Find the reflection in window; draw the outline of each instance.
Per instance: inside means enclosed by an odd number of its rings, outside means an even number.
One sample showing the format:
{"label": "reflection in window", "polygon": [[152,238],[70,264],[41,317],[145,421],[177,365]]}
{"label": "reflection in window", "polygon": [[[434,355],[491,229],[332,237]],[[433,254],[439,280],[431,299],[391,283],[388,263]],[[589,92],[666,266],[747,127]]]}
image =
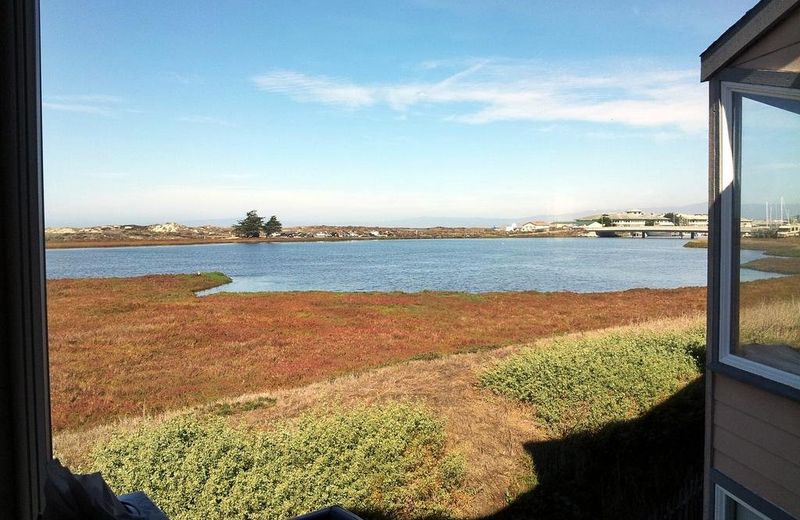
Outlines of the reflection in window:
{"label": "reflection in window", "polygon": [[726,496],[723,516],[724,520],[768,520],[767,518],[729,496]]}
{"label": "reflection in window", "polygon": [[[740,305],[738,327],[738,341],[734,353],[749,360],[800,376],[800,101],[773,97],[741,95],[740,181],[739,188],[741,219],[752,219],[751,225],[743,228],[742,249],[755,249],[767,252],[764,256],[748,262],[741,258],[741,269],[754,269],[787,275],[763,286],[745,282],[740,283]],[[739,278],[746,279],[745,272]]]}

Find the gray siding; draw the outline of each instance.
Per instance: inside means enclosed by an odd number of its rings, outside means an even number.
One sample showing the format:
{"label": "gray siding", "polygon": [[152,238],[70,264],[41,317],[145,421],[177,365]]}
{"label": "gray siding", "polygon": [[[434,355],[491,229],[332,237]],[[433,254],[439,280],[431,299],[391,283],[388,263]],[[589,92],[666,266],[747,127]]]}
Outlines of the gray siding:
{"label": "gray siding", "polygon": [[800,404],[784,397],[775,395],[719,374],[714,374],[713,441],[712,466],[760,496],[794,516],[800,518]]}
{"label": "gray siding", "polygon": [[727,31],[701,55],[701,80],[706,81],[746,51],[749,46],[767,33],[789,12],[799,4],[798,0],[772,0],[760,2],[739,21]]}
{"label": "gray siding", "polygon": [[787,72],[800,72],[800,26],[800,9],[795,9],[793,13],[743,53],[732,63],[734,67],[747,69]]}

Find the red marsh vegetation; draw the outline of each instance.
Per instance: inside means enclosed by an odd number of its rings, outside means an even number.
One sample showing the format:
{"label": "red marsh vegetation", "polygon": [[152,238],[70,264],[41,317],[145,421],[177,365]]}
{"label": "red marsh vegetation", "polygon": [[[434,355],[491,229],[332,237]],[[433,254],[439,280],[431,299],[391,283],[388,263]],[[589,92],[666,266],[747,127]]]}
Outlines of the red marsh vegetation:
{"label": "red marsh vegetation", "polygon": [[[412,293],[344,293],[318,292],[235,293],[198,297],[192,292],[216,285],[218,281],[206,275],[166,275],[131,278],[56,280],[48,282],[48,302],[53,426],[60,429],[98,424],[123,415],[138,415],[254,392],[298,386],[346,373],[403,361],[527,342],[557,334],[582,331],[704,312],[705,288],[661,290],[641,289],[619,292],[591,294],[518,292],[477,294],[432,292]],[[745,297],[759,302],[800,293],[800,276],[750,283]]]}
{"label": "red marsh vegetation", "polygon": [[99,424],[121,415],[137,415],[247,393],[300,385],[346,373],[401,361],[531,341],[546,336],[700,312],[706,306],[704,289],[644,290],[594,294],[516,292],[475,295],[458,293],[333,293],[327,292],[224,294],[198,297],[192,292],[217,284],[202,274],[111,279],[53,280],[48,285],[52,409],[53,427],[59,429]]}

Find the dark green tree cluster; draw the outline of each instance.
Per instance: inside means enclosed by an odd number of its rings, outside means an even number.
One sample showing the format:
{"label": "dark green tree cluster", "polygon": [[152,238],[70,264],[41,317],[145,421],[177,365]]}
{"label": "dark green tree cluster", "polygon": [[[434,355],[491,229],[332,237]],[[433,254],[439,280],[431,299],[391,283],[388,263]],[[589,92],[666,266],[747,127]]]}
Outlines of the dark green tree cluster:
{"label": "dark green tree cluster", "polygon": [[677,226],[679,225],[683,225],[684,223],[683,219],[677,214],[673,212],[669,212],[664,214],[664,217],[670,220],[673,224]]}
{"label": "dark green tree cluster", "polygon": [[257,210],[252,210],[247,212],[246,216],[232,227],[232,231],[236,236],[244,238],[258,238],[262,230],[266,236],[276,233],[282,232],[282,224],[274,214],[265,224],[264,217],[259,216]]}
{"label": "dark green tree cluster", "polygon": [[274,215],[262,226],[266,236],[269,236],[275,233],[281,233],[282,229],[282,225],[275,215]]}

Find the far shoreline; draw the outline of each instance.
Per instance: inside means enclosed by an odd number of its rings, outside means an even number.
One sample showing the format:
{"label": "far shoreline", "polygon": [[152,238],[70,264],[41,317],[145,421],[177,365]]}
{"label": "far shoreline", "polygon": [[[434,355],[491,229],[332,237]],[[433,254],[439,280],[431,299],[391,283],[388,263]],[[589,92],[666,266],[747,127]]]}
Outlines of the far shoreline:
{"label": "far shoreline", "polygon": [[115,248],[140,247],[232,244],[288,243],[331,242],[376,241],[397,240],[453,240],[476,239],[497,239],[586,238],[596,238],[577,235],[551,234],[517,234],[505,236],[494,235],[478,236],[428,236],[416,237],[412,236],[320,237],[286,238],[277,237],[273,238],[269,237],[254,239],[242,239],[238,238],[226,239],[183,239],[141,240],[109,241],[105,240],[53,241],[45,241],[45,249],[51,250],[64,249]]}

